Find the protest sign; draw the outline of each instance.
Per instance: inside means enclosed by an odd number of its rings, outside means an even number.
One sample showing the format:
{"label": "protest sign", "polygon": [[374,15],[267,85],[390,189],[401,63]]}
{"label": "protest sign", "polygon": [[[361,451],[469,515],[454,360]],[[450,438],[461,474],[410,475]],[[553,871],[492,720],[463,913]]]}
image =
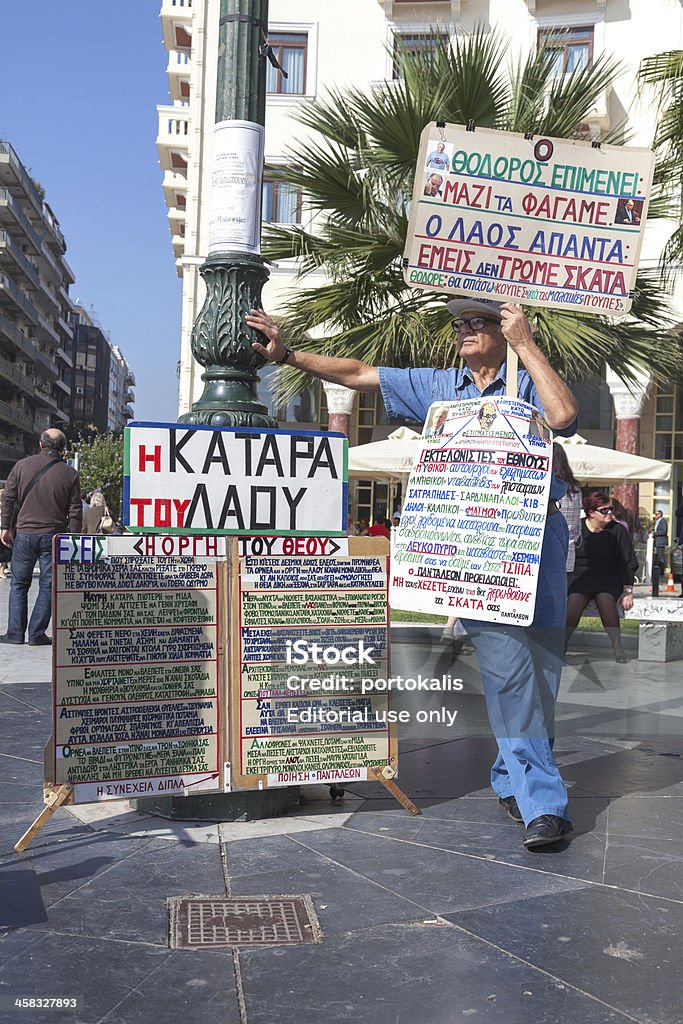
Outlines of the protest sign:
{"label": "protest sign", "polygon": [[295,535],[344,534],[346,527],[348,441],[344,435],[310,431],[302,432],[267,429],[186,426],[175,424],[133,423],[125,429],[124,523],[134,533],[156,532],[194,534],[250,534],[273,533]]}
{"label": "protest sign", "polygon": [[525,401],[499,397],[431,405],[425,424],[424,435],[409,482],[391,557],[390,603],[391,607],[527,626],[532,620],[551,478],[552,444],[541,436],[542,426],[538,412]]}
{"label": "protest sign", "polygon": [[232,711],[232,786],[237,788],[364,780],[371,766],[396,766],[396,744],[393,731],[389,670],[386,542],[370,541],[365,547],[361,538],[348,540],[351,555],[244,555],[239,557],[233,592]]}
{"label": "protest sign", "polygon": [[[222,789],[220,756],[221,703],[217,660],[221,632],[216,560],[221,538],[56,537],[55,542],[54,593],[53,777],[49,783],[72,783],[75,803]],[[139,545],[151,541],[160,550],[180,549],[182,541],[188,541],[193,554],[140,554]]]}
{"label": "protest sign", "polygon": [[480,128],[471,131],[460,125],[437,126],[434,121],[422,131],[404,259],[404,277],[409,286],[461,295],[623,317],[631,307],[654,169],[654,156],[650,150],[512,133]]}

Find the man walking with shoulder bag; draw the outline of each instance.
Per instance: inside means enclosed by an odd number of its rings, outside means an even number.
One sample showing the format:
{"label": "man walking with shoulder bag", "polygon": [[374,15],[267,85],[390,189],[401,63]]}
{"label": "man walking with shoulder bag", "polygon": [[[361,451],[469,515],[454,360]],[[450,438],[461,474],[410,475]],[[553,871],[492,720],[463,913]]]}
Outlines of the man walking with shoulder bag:
{"label": "man walking with shoulder bag", "polygon": [[[32,646],[50,645],[53,641],[45,634],[51,617],[52,579],[52,544],[54,536],[61,533],[80,533],[82,522],[82,502],[78,473],[64,462],[63,455],[66,448],[66,437],[59,429],[51,428],[41,434],[39,454],[22,459],[13,468],[7,480],[2,503],[0,540],[12,548],[11,579],[7,633],[0,637],[0,643],[24,644],[28,624],[28,643]],[[28,595],[36,562],[40,565],[39,591],[31,616],[28,621]]]}

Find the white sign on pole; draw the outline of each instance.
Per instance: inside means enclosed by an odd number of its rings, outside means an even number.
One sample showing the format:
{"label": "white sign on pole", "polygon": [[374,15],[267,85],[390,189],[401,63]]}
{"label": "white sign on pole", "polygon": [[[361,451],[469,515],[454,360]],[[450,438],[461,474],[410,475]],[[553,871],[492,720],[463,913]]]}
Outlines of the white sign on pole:
{"label": "white sign on pole", "polygon": [[431,405],[425,424],[423,447],[419,450],[409,482],[391,557],[390,600],[391,607],[527,626],[533,618],[539,564],[547,511],[551,478],[552,444],[543,438],[540,417],[534,407],[520,400],[500,397]]}
{"label": "white sign on pole", "polygon": [[208,255],[228,251],[260,253],[261,182],[264,154],[264,126],[240,119],[217,122],[214,128],[214,146]]}
{"label": "white sign on pole", "polygon": [[650,150],[519,134],[455,125],[439,126],[433,121],[422,132],[404,260],[404,278],[410,286],[472,297],[544,306],[622,317],[631,307],[654,169],[654,155]]}
{"label": "white sign on pole", "polygon": [[138,423],[127,426],[125,433],[124,523],[133,532],[156,532],[196,534],[234,534],[341,535],[346,530],[347,478],[347,439],[343,434],[268,429],[186,426],[179,424]]}

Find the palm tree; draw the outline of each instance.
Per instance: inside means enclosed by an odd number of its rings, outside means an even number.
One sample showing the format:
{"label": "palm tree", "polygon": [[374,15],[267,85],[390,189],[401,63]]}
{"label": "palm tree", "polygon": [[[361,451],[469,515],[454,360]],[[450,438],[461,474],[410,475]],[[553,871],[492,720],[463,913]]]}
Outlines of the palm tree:
{"label": "palm tree", "polygon": [[[288,167],[268,171],[303,193],[308,209],[322,215],[313,232],[296,225],[268,225],[264,231],[264,253],[273,260],[298,257],[303,282],[311,273],[324,271],[324,282],[301,287],[279,312],[283,331],[303,350],[355,357],[374,364],[448,366],[455,358],[454,339],[444,301],[433,294],[408,288],[403,281],[401,260],[408,226],[408,212],[421,131],[430,120],[466,124],[471,118],[477,126],[559,137],[577,137],[599,95],[617,73],[618,62],[606,56],[569,75],[553,79],[547,54],[541,51],[511,67],[504,62],[508,45],[499,34],[478,29],[470,35],[458,35],[452,45],[433,32],[433,50],[415,53],[398,49],[399,78],[364,91],[358,89],[336,90],[299,111],[298,118],[313,134],[291,146]],[[665,295],[659,290],[655,273],[640,273],[632,316],[618,324],[596,316],[539,309],[530,310],[540,344],[556,369],[568,377],[600,376],[605,362],[626,380],[639,368],[645,368],[656,378],[672,381],[680,372],[679,344],[663,328],[672,319]],[[281,397],[289,398],[305,385],[305,377],[291,370],[279,371]]]}
{"label": "palm tree", "polygon": [[654,143],[658,159],[655,176],[655,186],[657,191],[658,213],[670,216],[677,225],[662,254],[662,268],[664,279],[668,284],[683,266],[683,51],[678,50],[661,53],[645,59],[641,64],[639,77],[641,86],[652,88],[658,98],[658,120]]}

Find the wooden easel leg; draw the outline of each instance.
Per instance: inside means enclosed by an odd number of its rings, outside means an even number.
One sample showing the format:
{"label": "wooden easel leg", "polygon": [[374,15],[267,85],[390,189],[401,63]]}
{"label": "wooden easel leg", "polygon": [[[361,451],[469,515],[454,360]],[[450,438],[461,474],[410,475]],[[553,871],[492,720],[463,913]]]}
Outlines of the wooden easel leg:
{"label": "wooden easel leg", "polygon": [[23,852],[29,845],[42,826],[48,821],[58,807],[66,801],[72,792],[72,786],[68,784],[64,784],[57,787],[50,792],[47,797],[48,803],[14,847],[15,852]]}
{"label": "wooden easel leg", "polygon": [[413,815],[418,815],[421,813],[419,808],[407,797],[390,776],[388,777],[384,775],[385,768],[373,767],[369,769],[373,778],[382,783],[391,794],[407,811]]}

